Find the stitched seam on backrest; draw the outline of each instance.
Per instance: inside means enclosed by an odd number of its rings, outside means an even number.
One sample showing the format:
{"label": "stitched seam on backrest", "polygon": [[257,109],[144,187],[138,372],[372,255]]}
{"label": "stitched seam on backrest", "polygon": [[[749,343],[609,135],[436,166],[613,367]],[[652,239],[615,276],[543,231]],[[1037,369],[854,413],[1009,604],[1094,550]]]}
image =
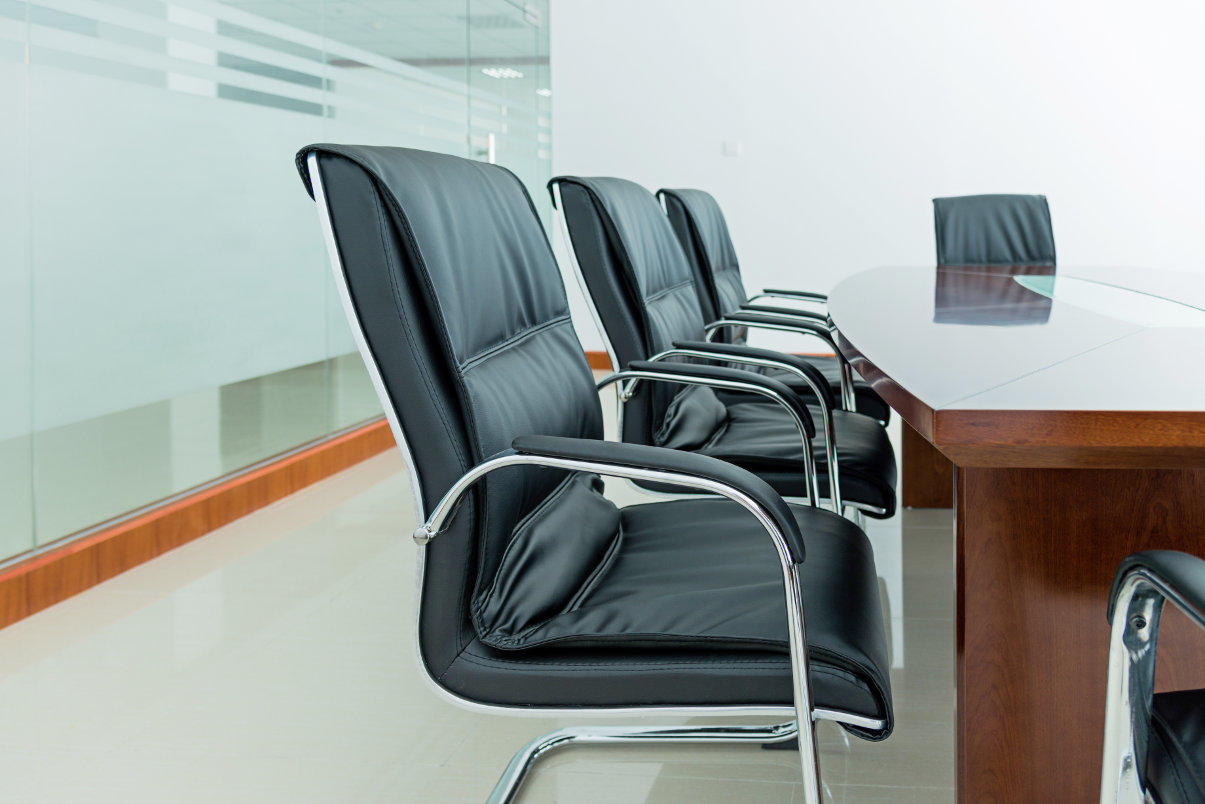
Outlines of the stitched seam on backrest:
{"label": "stitched seam on backrest", "polygon": [[652,303],[659,300],[663,297],[681,289],[687,286],[693,287],[694,283],[693,278],[688,278],[674,285],[664,288],[649,296],[645,297],[646,303]]}
{"label": "stitched seam on backrest", "polygon": [[487,349],[471,357],[459,365],[460,370],[464,373],[495,356],[499,353],[543,331],[553,327],[571,321],[570,315],[567,313],[556,318],[521,331],[498,344]]}

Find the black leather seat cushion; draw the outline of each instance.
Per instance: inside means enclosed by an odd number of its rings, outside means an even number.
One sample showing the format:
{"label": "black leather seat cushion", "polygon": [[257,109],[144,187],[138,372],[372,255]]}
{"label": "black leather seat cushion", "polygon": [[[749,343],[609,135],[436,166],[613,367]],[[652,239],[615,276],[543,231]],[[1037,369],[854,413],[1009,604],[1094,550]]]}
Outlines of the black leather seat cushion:
{"label": "black leather seat cushion", "polygon": [[[752,471],[767,480],[781,495],[799,497],[804,496],[802,444],[794,423],[778,406],[759,402],[729,404],[727,418],[720,432],[698,452],[722,459]],[[870,515],[884,518],[893,516],[896,505],[895,489],[896,465],[886,430],[871,418],[855,413],[835,410],[834,417],[842,496],[847,500],[854,500],[884,509],[886,513]],[[827,496],[828,484],[823,432],[819,428],[813,443],[813,452],[818,461],[819,491],[822,496]],[[815,420],[820,421],[819,409],[809,407]]]}
{"label": "black leather seat cushion", "polygon": [[[743,507],[726,500],[701,498],[633,506],[621,510],[621,547],[605,575],[579,604],[548,621],[561,640],[522,650],[496,650],[477,640],[461,653],[441,681],[479,701],[482,688],[492,690],[489,702],[552,706],[708,705],[712,704],[791,705],[792,691],[782,576],[778,558],[766,532]],[[815,705],[889,720],[889,671],[872,549],[865,535],[849,521],[821,509],[791,506],[807,546],[801,574]]]}
{"label": "black leather seat cushion", "polygon": [[1185,690],[1154,695],[1150,738],[1145,777],[1148,788],[1160,804],[1202,804],[1205,800],[1205,690]]}

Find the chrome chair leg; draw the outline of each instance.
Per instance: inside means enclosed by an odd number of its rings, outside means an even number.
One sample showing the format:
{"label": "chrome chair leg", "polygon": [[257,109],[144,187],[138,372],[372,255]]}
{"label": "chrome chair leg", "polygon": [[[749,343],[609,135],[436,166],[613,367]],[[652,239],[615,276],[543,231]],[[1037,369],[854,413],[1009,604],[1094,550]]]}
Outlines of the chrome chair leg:
{"label": "chrome chair leg", "polygon": [[572,744],[675,743],[745,743],[762,744],[784,742],[797,737],[796,721],[789,722],[766,726],[691,726],[669,727],[629,726],[584,726],[563,728],[540,736],[530,742],[514,756],[488,799],[489,804],[507,804],[514,800],[524,778],[539,757],[557,748]]}

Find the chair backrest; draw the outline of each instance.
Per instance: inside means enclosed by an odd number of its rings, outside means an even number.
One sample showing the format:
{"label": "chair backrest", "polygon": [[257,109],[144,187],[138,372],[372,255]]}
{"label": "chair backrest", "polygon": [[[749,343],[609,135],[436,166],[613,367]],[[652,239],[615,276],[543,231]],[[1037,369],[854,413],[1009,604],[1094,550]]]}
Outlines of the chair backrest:
{"label": "chair backrest", "polygon": [[[559,192],[561,209],[582,278],[621,367],[671,348],[674,341],[703,339],[705,325],[694,274],[668,220],[651,191],[621,178],[553,177],[549,186]],[[684,448],[699,446],[723,421],[722,407],[708,388],[697,386],[675,393],[672,385],[641,383],[635,396],[624,405],[623,440]]]}
{"label": "chair backrest", "polygon": [[993,194],[939,198],[933,199],[937,258],[938,266],[1037,265],[1054,266],[1056,262],[1054,239],[1048,203],[1045,195],[1021,195]]}
{"label": "chair backrest", "polygon": [[[705,318],[710,322],[738,309],[749,298],[743,283],[735,250],[723,212],[715,198],[705,191],[694,189],[660,189],[657,195],[662,201],[672,227],[690,261],[694,273]],[[723,342],[734,342],[733,328],[726,328],[716,337]]]}
{"label": "chair backrest", "polygon": [[[315,145],[300,151],[296,163],[309,191],[325,201],[337,259],[337,280],[345,285],[352,325],[362,331],[362,356],[379,373],[382,404],[410,447],[423,507],[428,512],[462,474],[485,458],[506,449],[517,435],[540,434],[602,439],[601,410],[584,353],[573,328],[559,270],[528,194],[515,176],[503,168],[444,155],[399,148]],[[472,638],[495,644],[514,638],[542,611],[559,610],[582,576],[597,569],[596,551],[582,547],[543,574],[545,582],[514,595],[513,558],[505,555],[541,503],[581,476],[532,467],[516,467],[489,474],[464,502],[448,531],[426,548],[419,631],[421,652],[431,675],[437,679]],[[582,538],[606,541],[607,516],[600,516],[600,531]],[[567,494],[591,496],[596,490],[587,482]],[[320,181],[315,189],[307,164],[314,157]]]}

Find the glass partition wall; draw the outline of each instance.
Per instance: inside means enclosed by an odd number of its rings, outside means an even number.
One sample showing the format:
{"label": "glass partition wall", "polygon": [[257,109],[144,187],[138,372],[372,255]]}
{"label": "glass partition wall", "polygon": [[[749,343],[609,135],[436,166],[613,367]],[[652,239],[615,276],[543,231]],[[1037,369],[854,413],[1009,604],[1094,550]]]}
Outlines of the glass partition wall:
{"label": "glass partition wall", "polygon": [[0,562],[17,560],[55,541],[380,415],[380,410],[342,315],[313,208],[296,175],[291,156],[304,143],[325,141],[402,145],[497,161],[518,173],[548,221],[545,184],[550,174],[548,2],[516,3],[505,0],[231,0],[224,2],[133,0],[0,0],[0,261],[0,371]]}

